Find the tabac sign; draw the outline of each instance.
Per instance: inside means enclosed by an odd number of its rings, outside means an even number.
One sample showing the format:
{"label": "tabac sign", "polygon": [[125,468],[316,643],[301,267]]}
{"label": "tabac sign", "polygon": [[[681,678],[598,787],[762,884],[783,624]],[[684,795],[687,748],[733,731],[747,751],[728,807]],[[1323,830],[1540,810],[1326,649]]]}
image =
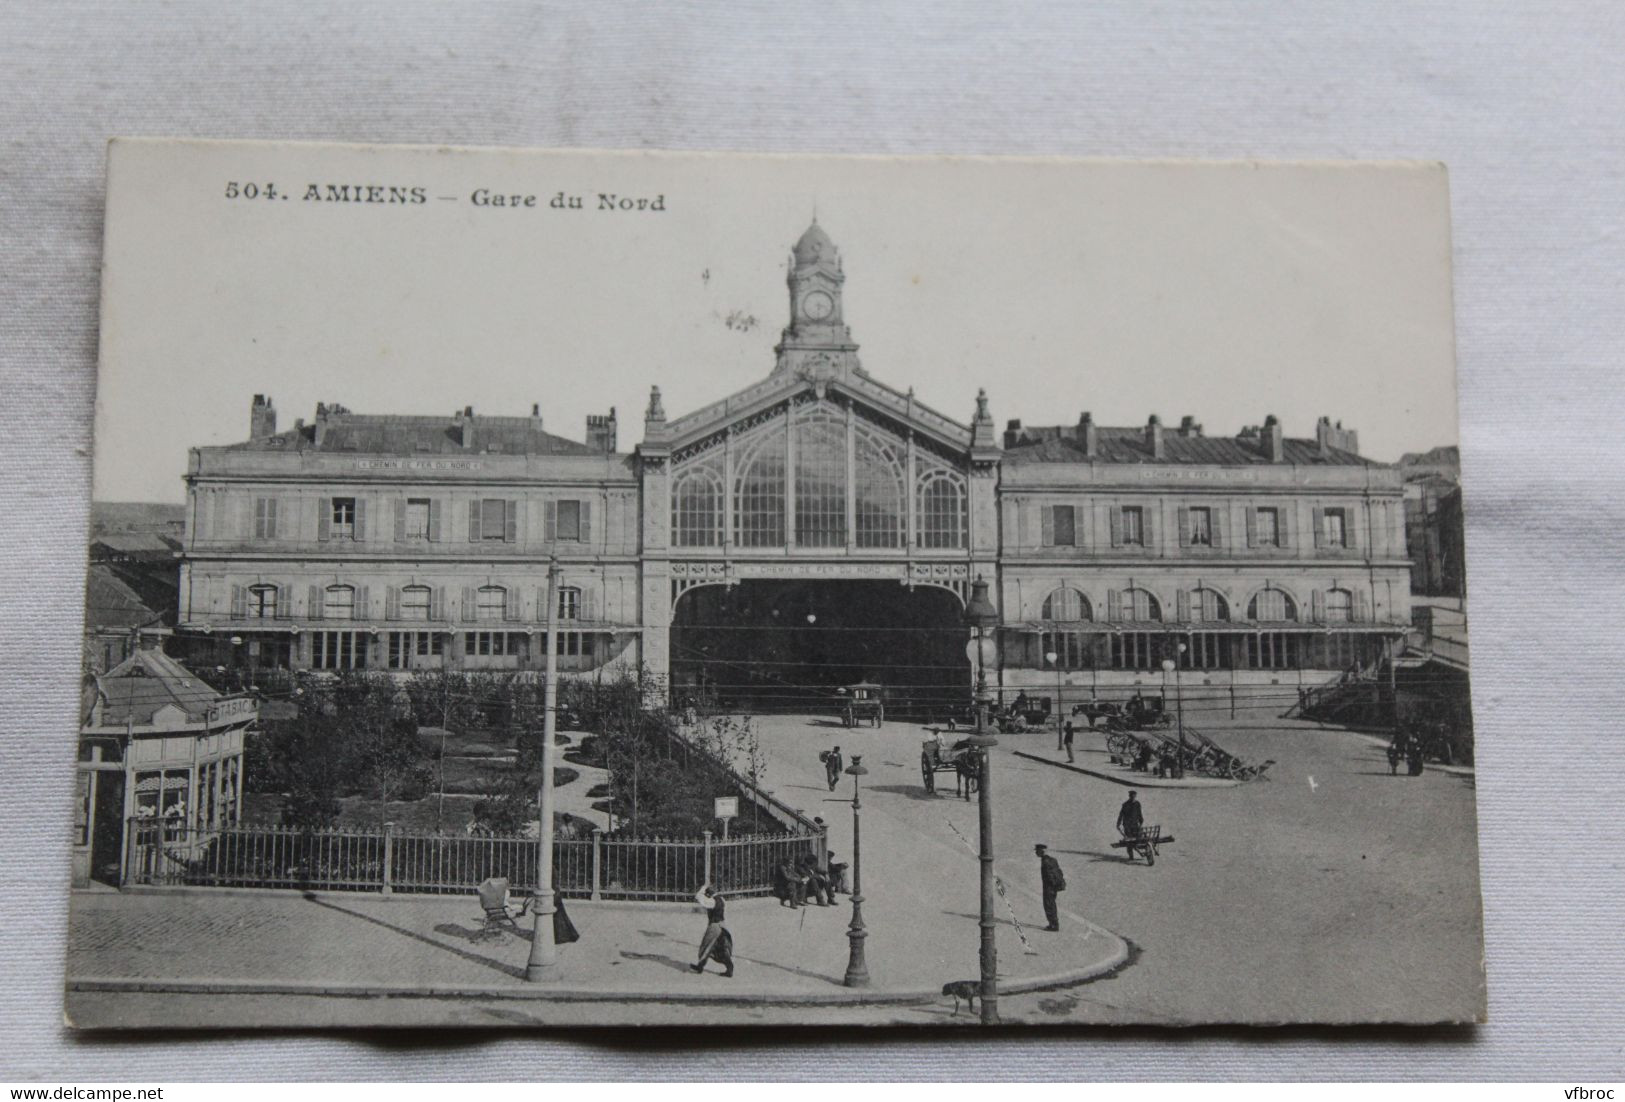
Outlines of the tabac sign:
{"label": "tabac sign", "polygon": [[207,722],[210,727],[214,726],[253,719],[257,713],[257,702],[248,696],[223,700],[207,709]]}

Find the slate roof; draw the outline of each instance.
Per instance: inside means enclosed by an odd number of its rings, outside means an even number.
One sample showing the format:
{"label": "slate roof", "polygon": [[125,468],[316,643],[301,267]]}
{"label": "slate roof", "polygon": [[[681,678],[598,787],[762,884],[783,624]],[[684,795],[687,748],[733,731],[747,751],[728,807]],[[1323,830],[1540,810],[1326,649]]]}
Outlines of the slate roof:
{"label": "slate roof", "polygon": [[138,650],[123,662],[95,679],[93,692],[88,693],[84,718],[88,725],[95,703],[101,704],[100,726],[122,726],[128,722],[138,726],[149,726],[156,711],[170,704],[180,707],[192,721],[203,721],[209,707],[222,699],[222,695],[197,678],[173,659],[155,650]]}
{"label": "slate roof", "polygon": [[[1164,429],[1164,457],[1155,460],[1145,438],[1145,428],[1100,427],[1096,429],[1098,452],[1092,462],[1127,464],[1167,464],[1245,466],[1270,464],[1256,438],[1183,435],[1177,427]],[[1086,463],[1092,460],[1085,456],[1076,425],[1059,426],[1036,426],[1020,429],[1014,445],[1005,448],[1004,463]],[[1323,453],[1316,440],[1287,438],[1282,441],[1285,464],[1333,466],[1383,466],[1353,453],[1333,448]]]}
{"label": "slate roof", "polygon": [[88,571],[86,591],[86,627],[90,630],[121,630],[158,624],[172,625],[177,604],[177,581],[172,567],[170,577],[158,578],[136,572],[127,572],[109,564],[91,563]]}
{"label": "slate roof", "polygon": [[155,532],[120,532],[100,536],[93,539],[89,548],[92,558],[119,558],[164,559],[173,558],[172,552],[182,549],[181,540]]}
{"label": "slate roof", "polygon": [[369,415],[345,413],[324,420],[321,444],[316,443],[316,424],[305,424],[269,436],[227,446],[227,450],[288,452],[353,453],[409,457],[416,455],[476,455],[488,452],[522,455],[604,455],[599,449],[543,431],[535,418],[473,415],[473,447],[463,447],[461,423],[450,417],[402,415]]}

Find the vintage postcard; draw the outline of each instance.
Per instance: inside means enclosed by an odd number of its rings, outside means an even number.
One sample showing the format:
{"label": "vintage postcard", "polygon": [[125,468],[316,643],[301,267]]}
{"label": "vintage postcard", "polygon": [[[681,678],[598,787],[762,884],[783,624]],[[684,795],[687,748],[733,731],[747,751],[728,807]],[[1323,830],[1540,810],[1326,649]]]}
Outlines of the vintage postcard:
{"label": "vintage postcard", "polygon": [[135,140],[110,145],[99,388],[66,1000],[78,1027],[1476,1022],[1486,1015],[1453,354],[1448,186],[1440,165],[1207,163],[606,153]]}

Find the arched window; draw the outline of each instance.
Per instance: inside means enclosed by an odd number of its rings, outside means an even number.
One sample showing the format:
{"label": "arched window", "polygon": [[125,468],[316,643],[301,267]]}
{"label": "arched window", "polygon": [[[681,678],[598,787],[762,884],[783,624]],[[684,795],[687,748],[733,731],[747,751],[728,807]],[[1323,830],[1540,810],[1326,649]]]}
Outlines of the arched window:
{"label": "arched window", "polygon": [[923,475],[919,487],[919,519],[920,527],[918,546],[928,549],[946,549],[963,547],[965,543],[965,492],[963,478],[942,468]]}
{"label": "arched window", "polygon": [[278,613],[279,601],[278,587],[273,585],[254,585],[247,590],[247,614],[250,619],[275,619]]}
{"label": "arched window", "polygon": [[672,530],[675,546],[717,546],[721,544],[723,515],[722,479],[717,472],[706,467],[695,467],[683,471],[677,478],[673,490]]}
{"label": "arched window", "polygon": [[347,585],[333,585],[326,587],[323,597],[322,615],[324,619],[343,620],[355,619],[355,589]]}
{"label": "arched window", "polygon": [[846,493],[847,469],[846,426],[834,413],[815,408],[798,419],[794,428],[795,486],[795,543],[801,547],[844,547],[846,543]]}
{"label": "arched window", "polygon": [[1221,622],[1230,620],[1229,605],[1221,593],[1209,588],[1197,588],[1190,591],[1188,599],[1189,611],[1189,620],[1193,622]]}
{"label": "arched window", "polygon": [[479,588],[476,594],[476,619],[480,621],[499,621],[505,619],[507,600],[507,590],[500,586],[485,586]]}
{"label": "arched window", "polygon": [[1087,599],[1081,592],[1070,587],[1061,587],[1053,591],[1044,599],[1041,610],[1041,619],[1048,621],[1086,621],[1092,619],[1092,612]]}
{"label": "arched window", "polygon": [[1273,588],[1266,588],[1255,595],[1249,603],[1247,613],[1249,619],[1264,622],[1295,622],[1299,618],[1295,601],[1286,592]]}
{"label": "arched window", "polygon": [[1154,594],[1138,587],[1115,592],[1117,607],[1112,618],[1116,620],[1139,622],[1162,621],[1162,611],[1160,603]]}
{"label": "arched window", "polygon": [[1325,622],[1330,623],[1350,622],[1353,618],[1354,604],[1352,592],[1346,589],[1334,588],[1326,591],[1325,598]]}
{"label": "arched window", "polygon": [[401,588],[399,602],[399,618],[404,621],[426,622],[431,618],[432,592],[429,586],[413,585]]}
{"label": "arched window", "polygon": [[855,505],[856,545],[861,548],[895,548],[903,545],[905,504],[903,464],[895,447],[872,435],[860,425],[855,436]]}
{"label": "arched window", "polygon": [[735,489],[734,512],[735,543],[743,547],[780,547],[785,545],[786,476],[783,437],[774,431],[759,438],[754,447],[741,457]]}

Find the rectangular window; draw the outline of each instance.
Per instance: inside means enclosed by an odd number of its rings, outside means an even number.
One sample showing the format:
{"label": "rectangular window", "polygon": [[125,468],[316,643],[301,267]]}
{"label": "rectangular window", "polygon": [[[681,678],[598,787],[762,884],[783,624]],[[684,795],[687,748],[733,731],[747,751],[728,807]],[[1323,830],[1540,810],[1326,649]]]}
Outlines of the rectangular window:
{"label": "rectangular window", "polygon": [[320,631],[311,633],[312,645],[312,668],[326,670],[364,669],[366,665],[367,638],[363,633],[352,631]]}
{"label": "rectangular window", "polygon": [[557,595],[557,615],[558,619],[573,620],[579,618],[580,612],[580,589],[567,587],[559,589]]}
{"label": "rectangular window", "polygon": [[1180,655],[1182,668],[1200,670],[1223,669],[1230,668],[1228,636],[1212,633],[1194,633],[1184,638],[1185,649]]}
{"label": "rectangular window", "polygon": [[277,538],[278,502],[276,498],[260,497],[255,499],[255,510],[254,533],[256,539],[272,540]]}
{"label": "rectangular window", "polygon": [[273,619],[277,617],[279,592],[276,586],[265,585],[251,587],[248,592],[248,617],[255,619]]}
{"label": "rectangular window", "polygon": [[1075,508],[1070,505],[1055,505],[1046,507],[1050,513],[1047,535],[1046,546],[1076,546],[1076,519]]}
{"label": "rectangular window", "polygon": [[1346,510],[1339,508],[1329,508],[1324,510],[1323,517],[1324,544],[1328,547],[1347,547],[1347,522]]}
{"label": "rectangular window", "polygon": [[348,620],[354,618],[355,598],[355,590],[349,586],[332,586],[325,589],[322,611],[323,619]]}
{"label": "rectangular window", "polygon": [[1040,656],[1043,662],[1050,664],[1049,654],[1053,654],[1057,657],[1049,668],[1053,670],[1069,671],[1087,669],[1092,665],[1092,651],[1089,645],[1090,638],[1079,632],[1052,632],[1043,634],[1040,638],[1041,651]]}
{"label": "rectangular window", "polygon": [[352,497],[337,498],[330,499],[330,539],[355,539],[356,499]]}
{"label": "rectangular window", "polygon": [[500,657],[520,654],[519,636],[504,631],[478,631],[464,633],[464,654],[471,657]]}
{"label": "rectangular window", "polygon": [[563,541],[579,541],[581,537],[581,502],[577,500],[560,500],[557,504],[557,518],[556,539]]}
{"label": "rectangular window", "polygon": [[1112,667],[1117,669],[1140,670],[1160,669],[1161,653],[1161,637],[1145,632],[1114,633],[1111,637],[1111,657]]}
{"label": "rectangular window", "polygon": [[1211,509],[1204,507],[1194,507],[1189,509],[1189,546],[1212,547],[1212,514]]}
{"label": "rectangular window", "polygon": [[1280,517],[1278,508],[1257,508],[1255,521],[1256,545],[1266,547],[1280,547]]}
{"label": "rectangular window", "polygon": [[1136,506],[1124,506],[1121,510],[1121,520],[1122,542],[1124,546],[1145,546],[1144,515],[1142,507]]}
{"label": "rectangular window", "polygon": [[404,536],[405,540],[426,541],[430,538],[431,504],[429,499],[407,499],[404,526]]}
{"label": "rectangular window", "polygon": [[1294,669],[1298,663],[1298,636],[1293,634],[1268,632],[1248,635],[1246,639],[1247,665],[1253,669]]}
{"label": "rectangular window", "polygon": [[487,586],[479,589],[476,595],[476,618],[481,621],[500,621],[506,618],[507,590],[496,586]]}
{"label": "rectangular window", "polygon": [[393,631],[389,636],[388,668],[393,669],[409,669],[438,664],[422,662],[415,660],[441,656],[443,652],[443,641],[440,633],[424,631]]}
{"label": "rectangular window", "polygon": [[504,541],[506,532],[506,508],[508,503],[502,499],[483,499],[480,503],[480,537],[482,541]]}

